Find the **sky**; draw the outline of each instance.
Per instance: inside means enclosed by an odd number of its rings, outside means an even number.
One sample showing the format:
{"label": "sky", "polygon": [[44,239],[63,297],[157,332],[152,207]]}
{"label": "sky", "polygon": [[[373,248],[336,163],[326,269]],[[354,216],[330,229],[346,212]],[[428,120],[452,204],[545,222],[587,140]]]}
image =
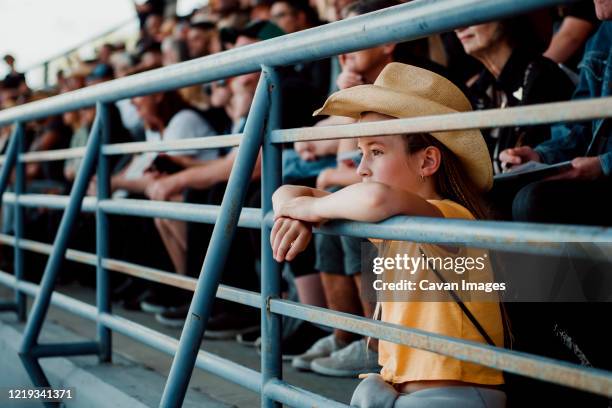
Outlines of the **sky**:
{"label": "sky", "polygon": [[[0,0],[0,56],[10,53],[17,59],[17,70],[24,70],[77,45],[135,17],[133,0]],[[178,14],[183,14],[186,10],[190,11],[194,6],[201,5],[204,1],[192,0],[180,0],[177,9]],[[3,78],[7,71],[6,65],[0,60],[0,78]],[[28,76],[29,86],[35,86],[32,79]],[[135,23],[131,27],[132,31],[137,29]],[[85,59],[94,55],[85,55]]]}

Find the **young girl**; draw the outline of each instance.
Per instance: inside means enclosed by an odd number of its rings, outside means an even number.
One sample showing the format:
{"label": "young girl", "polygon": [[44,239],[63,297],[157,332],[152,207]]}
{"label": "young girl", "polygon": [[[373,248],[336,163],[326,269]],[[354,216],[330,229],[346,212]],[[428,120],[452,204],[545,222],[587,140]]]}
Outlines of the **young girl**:
{"label": "young girl", "polygon": [[[300,186],[283,186],[274,193],[273,204],[276,219],[270,239],[276,261],[290,260],[305,248],[311,237],[311,225],[333,219],[344,219],[367,222],[378,222],[394,215],[407,215],[470,219],[486,217],[486,211],[480,200],[480,194],[490,188],[492,183],[492,170],[486,144],[478,130],[467,130],[421,134],[362,137],[357,140],[363,156],[357,171],[362,178],[361,182],[332,193]],[[370,375],[356,388],[351,405],[361,407],[505,407],[505,394],[499,388],[503,381],[502,373],[496,370],[426,351],[384,341],[379,341],[379,363],[384,367],[379,375]],[[424,69],[392,62],[385,67],[373,85],[363,85],[340,91],[331,96],[317,114],[347,116],[366,122],[472,110],[470,104],[460,90],[445,78]],[[466,302],[467,312],[456,301],[441,302],[392,301],[380,303],[383,321],[457,338],[503,346],[503,328],[499,304],[495,302]],[[418,257],[424,252],[439,251],[442,247],[405,242],[385,241],[383,247],[395,253]]]}

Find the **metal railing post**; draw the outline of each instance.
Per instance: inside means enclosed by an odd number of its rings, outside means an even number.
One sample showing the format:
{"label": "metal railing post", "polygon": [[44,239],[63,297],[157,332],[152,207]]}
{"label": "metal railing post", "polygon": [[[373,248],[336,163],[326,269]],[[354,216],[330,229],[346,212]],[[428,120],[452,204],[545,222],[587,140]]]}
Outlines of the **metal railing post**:
{"label": "metal railing post", "polygon": [[246,123],[243,140],[239,147],[222,202],[219,217],[215,224],[203,265],[180,339],[179,344],[160,403],[160,407],[180,407],[183,401],[210,313],[237,223],[259,150],[262,144],[264,128],[269,108],[269,96],[267,74],[262,72]]}
{"label": "metal railing post", "polygon": [[[107,214],[97,206],[96,211],[96,250],[97,254],[96,275],[96,300],[99,315],[103,313],[111,313],[110,293],[109,284],[109,272],[103,265],[103,260],[108,257],[109,227]],[[103,154],[101,146],[98,153],[97,180],[97,202],[99,203],[110,196],[110,176],[109,159]],[[99,358],[100,362],[110,362],[112,358],[112,331],[98,321],[97,324],[97,335],[100,348]],[[101,124],[101,135],[100,146],[107,144],[110,139],[110,129],[108,105],[100,103],[97,103],[97,109]]]}
{"label": "metal railing post", "polygon": [[[15,183],[14,187],[16,199],[14,205],[14,228],[15,240],[13,266],[14,274],[17,283],[23,279],[24,267],[24,257],[23,250],[20,246],[20,241],[24,236],[24,208],[18,203],[19,196],[25,192],[25,185],[26,181],[25,174],[25,164],[19,160],[19,155],[24,151],[24,131],[22,122],[16,125],[16,132],[17,150],[15,166]],[[15,293],[16,311],[18,320],[22,322],[26,320],[26,295],[15,288]]]}
{"label": "metal railing post", "polygon": [[[9,143],[7,147],[5,158],[0,171],[0,208],[2,208],[3,198],[4,192],[5,192],[10,180],[12,171],[17,162],[19,152],[20,140],[22,137],[22,129],[21,124],[17,122],[10,137]],[[10,302],[0,302],[0,311],[17,311],[17,303],[8,301]],[[15,288],[15,297],[19,292]]]}
{"label": "metal railing post", "polygon": [[47,312],[57,276],[65,255],[72,228],[79,213],[82,202],[97,160],[100,146],[101,123],[100,112],[97,112],[89,137],[85,155],[76,176],[70,195],[69,203],[63,214],[53,246],[53,250],[47,262],[40,285],[41,289],[33,304],[32,309],[25,327],[22,343],[20,349],[20,354],[29,354],[33,352],[33,348],[37,345],[39,335]]}
{"label": "metal railing post", "polygon": [[0,170],[0,206],[2,202],[3,195],[10,181],[11,172],[17,161],[17,157],[19,152],[19,147],[20,123],[17,122],[11,136],[8,144],[4,161]]}
{"label": "metal railing post", "polygon": [[[282,316],[271,312],[269,306],[269,300],[280,296],[281,271],[280,264],[274,260],[271,247],[269,243],[271,228],[262,222],[261,235],[261,355],[262,388],[261,407],[280,407],[280,404],[266,396],[264,392],[266,383],[272,380],[282,380],[281,335]],[[266,214],[272,210],[272,194],[282,183],[282,165],[281,161],[282,145],[271,143],[270,132],[280,127],[280,114],[281,98],[279,78],[275,70],[269,67],[264,67],[263,71],[269,79],[270,105],[269,118],[263,143],[262,158],[262,173],[261,196],[262,214]]]}
{"label": "metal railing post", "polygon": [[48,88],[49,84],[49,62],[51,61],[45,61],[43,65],[43,85],[45,89]]}

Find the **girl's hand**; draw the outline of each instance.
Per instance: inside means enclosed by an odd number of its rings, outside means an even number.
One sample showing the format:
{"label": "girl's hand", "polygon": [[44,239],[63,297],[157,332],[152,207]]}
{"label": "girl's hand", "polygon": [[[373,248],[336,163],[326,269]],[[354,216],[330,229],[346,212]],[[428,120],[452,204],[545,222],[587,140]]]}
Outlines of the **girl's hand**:
{"label": "girl's hand", "polygon": [[305,222],[285,217],[280,217],[275,220],[274,226],[271,231],[270,240],[274,258],[277,262],[290,261],[294,259],[298,254],[305,250],[312,237],[312,229],[311,225]]}
{"label": "girl's hand", "polygon": [[325,219],[317,215],[314,209],[315,202],[318,198],[307,196],[299,196],[286,201],[279,206],[278,211],[275,211],[275,218],[286,217],[308,222],[313,223],[319,223],[325,221]]}

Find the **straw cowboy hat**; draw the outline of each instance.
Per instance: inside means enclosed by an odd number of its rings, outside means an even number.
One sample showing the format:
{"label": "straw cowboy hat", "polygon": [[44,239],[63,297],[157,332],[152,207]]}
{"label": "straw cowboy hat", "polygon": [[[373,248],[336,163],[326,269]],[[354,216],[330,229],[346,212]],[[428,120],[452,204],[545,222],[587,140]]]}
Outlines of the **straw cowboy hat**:
{"label": "straw cowboy hat", "polygon": [[[382,71],[373,84],[355,86],[336,92],[329,97],[322,108],[314,112],[314,115],[331,115],[348,117],[359,119],[362,113],[374,112],[397,118],[405,118],[470,111],[472,110],[470,103],[464,94],[455,85],[445,78],[428,70],[400,63],[390,63]],[[493,175],[492,166],[487,146],[479,130],[469,130],[435,132],[431,134],[458,157],[464,169],[477,188],[483,191],[489,190],[493,183]]]}

